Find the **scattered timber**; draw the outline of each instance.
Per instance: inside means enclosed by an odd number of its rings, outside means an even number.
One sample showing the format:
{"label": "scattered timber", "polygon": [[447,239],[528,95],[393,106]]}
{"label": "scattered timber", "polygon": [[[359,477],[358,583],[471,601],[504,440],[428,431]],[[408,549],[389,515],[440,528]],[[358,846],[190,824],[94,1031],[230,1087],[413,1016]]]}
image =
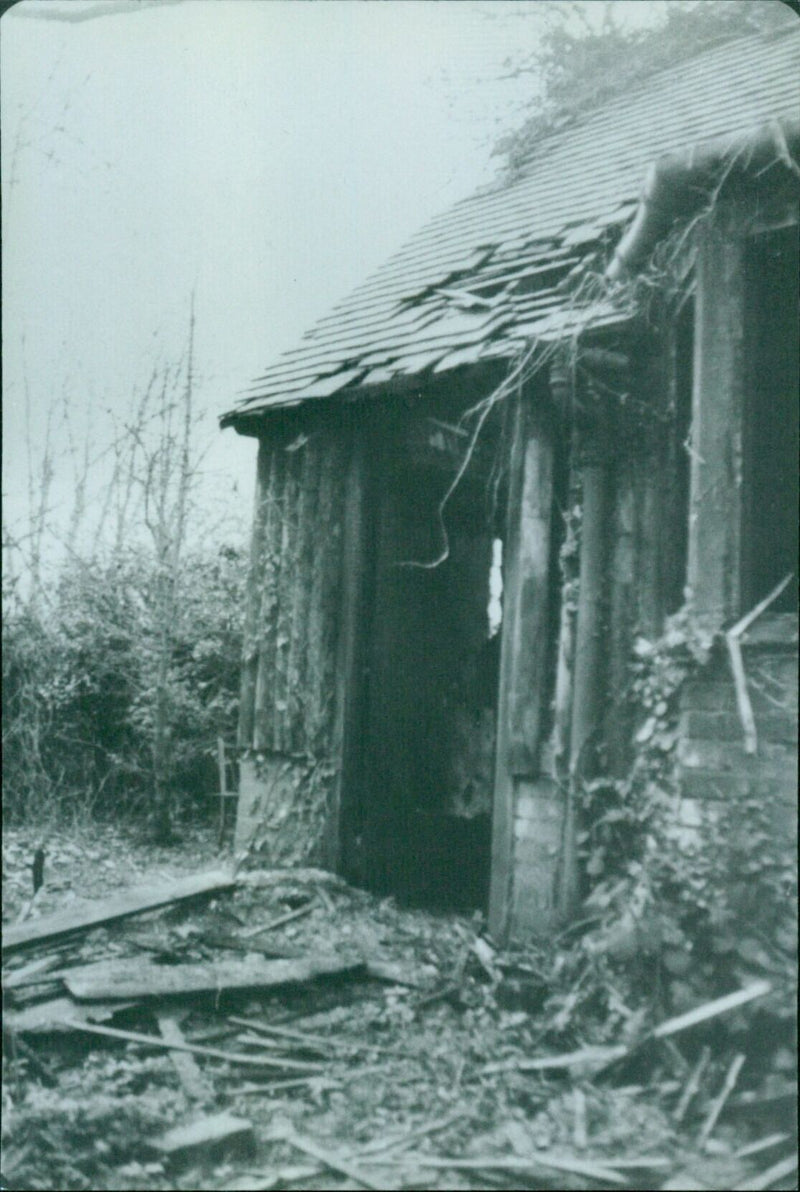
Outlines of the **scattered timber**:
{"label": "scattered timber", "polygon": [[213,871],[162,884],[137,887],[103,900],[86,904],[80,908],[72,908],[25,923],[11,926],[4,930],[3,947],[6,954],[38,943],[87,931],[94,927],[204,894],[233,888],[235,882],[228,872]]}
{"label": "scattered timber", "polygon": [[268,1067],[289,1071],[318,1072],[323,1071],[320,1064],[268,1057],[258,1057],[236,1053],[231,1053],[215,1048],[184,1042],[168,1041],[162,1038],[141,1033],[100,1026],[72,1019],[69,1023],[73,1029],[91,1034],[152,1047],[158,1050],[179,1050],[239,1065],[263,1068]]}

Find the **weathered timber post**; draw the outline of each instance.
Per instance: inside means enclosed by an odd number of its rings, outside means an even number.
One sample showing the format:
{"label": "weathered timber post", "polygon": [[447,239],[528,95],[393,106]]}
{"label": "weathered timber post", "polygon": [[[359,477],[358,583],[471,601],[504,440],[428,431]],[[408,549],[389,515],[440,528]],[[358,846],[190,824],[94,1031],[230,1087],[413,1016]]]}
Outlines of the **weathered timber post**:
{"label": "weathered timber post", "polygon": [[741,230],[736,231],[736,209],[722,206],[704,224],[700,237],[698,258],[692,413],[688,582],[693,610],[716,630],[739,609],[741,500],[742,496],[742,425],[746,372],[744,358],[744,238]]}
{"label": "weathered timber post", "polygon": [[562,842],[557,907],[559,918],[563,921],[574,915],[579,899],[579,874],[577,856],[577,838],[579,827],[579,800],[581,784],[593,771],[595,738],[601,725],[604,687],[603,665],[607,527],[610,503],[611,470],[605,421],[598,401],[588,420],[580,429],[578,449],[580,458],[582,509],[578,601],[573,670],[568,783]]}
{"label": "weathered timber post", "polygon": [[518,393],[511,463],[506,542],[493,827],[489,925],[495,938],[502,939],[514,934],[545,934],[554,927],[554,899],[560,832],[560,805],[552,779],[541,776],[539,759],[546,694],[553,469],[552,416],[541,399],[525,391]]}

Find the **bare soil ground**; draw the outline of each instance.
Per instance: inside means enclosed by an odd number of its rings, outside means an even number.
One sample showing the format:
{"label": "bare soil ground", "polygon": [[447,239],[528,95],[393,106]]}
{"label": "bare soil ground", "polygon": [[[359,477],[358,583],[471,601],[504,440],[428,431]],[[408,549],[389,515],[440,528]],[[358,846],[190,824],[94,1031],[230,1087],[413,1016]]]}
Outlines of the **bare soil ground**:
{"label": "bare soil ground", "polygon": [[[315,874],[288,875],[142,914],[9,956],[4,966],[3,1187],[12,1189],[507,1188],[795,1188],[795,1109],[779,1070],[786,1057],[749,1079],[750,1054],[740,1061],[725,1039],[678,1033],[668,1041],[633,1045],[643,1021],[631,1011],[614,1057],[601,1049],[588,1021],[569,1018],[570,987],[559,980],[558,954],[537,948],[500,952],[483,936],[481,918],[404,908]],[[94,963],[125,959],[171,966],[239,963],[255,952],[286,958],[358,957],[366,964],[351,972],[273,989],[225,991],[223,978],[214,994],[119,1002],[97,1015],[105,1027],[160,1038],[167,1014],[185,1042],[211,1050],[194,1055],[54,1024],[19,1030],[20,1015],[64,997],[63,971]],[[129,888],[219,867],[223,863],[210,830],[185,833],[180,848],[159,850],[136,842],[119,829],[50,836],[42,886],[31,908],[31,862],[38,840],[20,830],[4,832],[3,904],[5,925],[27,911],[30,920]],[[195,1125],[184,1145],[158,1142],[171,1127]],[[576,1061],[557,1062],[569,1047],[582,1052]]]}

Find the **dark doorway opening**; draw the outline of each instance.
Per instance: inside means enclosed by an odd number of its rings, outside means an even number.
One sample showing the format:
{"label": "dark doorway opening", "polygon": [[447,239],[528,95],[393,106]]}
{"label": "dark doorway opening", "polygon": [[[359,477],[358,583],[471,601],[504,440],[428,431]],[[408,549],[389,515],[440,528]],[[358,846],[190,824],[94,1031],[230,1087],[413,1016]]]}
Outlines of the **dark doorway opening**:
{"label": "dark doorway opening", "polygon": [[771,612],[797,612],[798,510],[798,388],[800,357],[800,323],[798,305],[798,271],[800,267],[797,226],[751,238],[747,261],[747,299],[746,322],[749,362],[744,444],[742,612],[764,598],[790,571],[796,577],[771,608]]}
{"label": "dark doorway opening", "polygon": [[[360,804],[351,827],[354,877],[367,887],[411,903],[451,909],[485,909],[488,897],[491,845],[491,823],[501,608],[501,545],[487,514],[486,478],[465,477],[447,504],[442,523],[438,510],[453,470],[422,465],[415,456],[394,449],[388,465],[384,458],[372,498],[372,545],[367,619],[364,628]],[[430,566],[442,554],[446,541],[446,558]]]}

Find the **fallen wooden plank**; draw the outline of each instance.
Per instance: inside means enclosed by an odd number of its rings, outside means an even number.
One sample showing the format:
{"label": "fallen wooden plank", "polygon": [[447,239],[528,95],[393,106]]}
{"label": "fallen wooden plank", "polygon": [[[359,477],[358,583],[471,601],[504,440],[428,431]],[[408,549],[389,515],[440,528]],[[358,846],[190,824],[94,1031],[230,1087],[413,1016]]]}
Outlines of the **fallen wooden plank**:
{"label": "fallen wooden plank", "polygon": [[404,1167],[410,1160],[422,1168],[463,1170],[532,1171],[538,1166],[585,1176],[596,1180],[621,1186],[627,1186],[628,1181],[618,1172],[600,1163],[544,1151],[537,1151],[528,1158],[488,1155],[480,1157],[434,1157],[418,1154],[411,1155],[407,1153],[403,1157],[391,1158],[374,1157],[369,1160],[376,1166]]}
{"label": "fallen wooden plank", "polygon": [[158,1138],[150,1140],[149,1146],[164,1156],[171,1159],[193,1155],[199,1151],[215,1150],[223,1146],[248,1144],[252,1148],[254,1141],[252,1124],[246,1120],[223,1112],[195,1120],[189,1124],[172,1128]]}
{"label": "fallen wooden plank", "polygon": [[220,1049],[185,1042],[180,1043],[141,1033],[100,1026],[76,1020],[68,1022],[74,1029],[96,1035],[153,1047],[158,1050],[179,1050],[220,1060],[239,1065],[263,1068],[268,1067],[288,1071],[297,1071],[318,1073],[323,1071],[323,1066],[317,1063],[230,1053]]}
{"label": "fallen wooden plank", "polygon": [[69,993],[81,1000],[99,1000],[162,997],[252,988],[269,988],[288,984],[309,982],[317,978],[354,972],[364,967],[359,960],[334,958],[286,959],[269,960],[254,955],[248,960],[226,963],[163,965],[127,960],[110,960],[65,971],[63,978]]}
{"label": "fallen wooden plank", "polygon": [[652,1031],[652,1038],[664,1038],[702,1022],[744,1005],[753,1000],[764,996],[771,992],[771,984],[766,980],[759,980],[739,990],[704,1004],[681,1015],[663,1022]]}
{"label": "fallen wooden plank", "polygon": [[87,931],[94,927],[213,891],[219,891],[231,888],[236,884],[230,874],[222,871],[213,871],[159,884],[151,883],[145,886],[136,887],[97,902],[88,903],[79,908],[74,907],[22,924],[16,924],[3,931],[3,948],[6,953],[44,941]]}
{"label": "fallen wooden plank", "polygon": [[622,1045],[607,1047],[594,1046],[567,1053],[530,1059],[513,1059],[492,1062],[484,1067],[484,1073],[494,1073],[508,1071],[517,1071],[521,1072],[568,1068],[578,1066],[585,1066],[594,1070],[599,1067],[603,1067],[626,1054],[629,1049]]}
{"label": "fallen wooden plank", "polygon": [[[172,1049],[169,1054],[183,1088],[190,1100],[204,1104],[213,1102],[215,1096],[213,1088],[200,1069],[191,1053],[182,1050]],[[156,1017],[161,1035],[165,1042],[182,1044],[186,1043],[176,1015],[165,1012],[157,1012]]]}

